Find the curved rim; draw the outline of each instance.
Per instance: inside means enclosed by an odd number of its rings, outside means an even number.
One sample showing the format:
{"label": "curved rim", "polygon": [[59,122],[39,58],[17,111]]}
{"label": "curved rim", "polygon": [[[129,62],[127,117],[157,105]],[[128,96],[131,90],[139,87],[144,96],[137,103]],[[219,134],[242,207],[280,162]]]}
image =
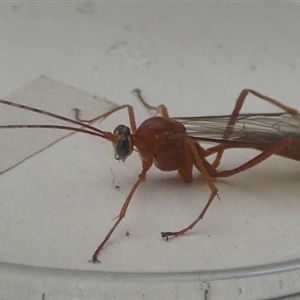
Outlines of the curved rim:
{"label": "curved rim", "polygon": [[110,279],[122,281],[160,281],[170,282],[174,281],[212,281],[216,280],[240,278],[259,276],[300,270],[300,259],[295,259],[282,262],[248,267],[235,268],[224,270],[212,270],[177,272],[162,272],[158,273],[152,272],[115,272],[94,270],[96,271],[88,270],[79,270],[52,268],[24,265],[26,264],[16,264],[4,262],[0,262],[0,268],[2,271],[17,272],[21,271],[37,275],[51,272],[55,275],[64,276],[75,276],[94,277],[96,276],[109,281]]}

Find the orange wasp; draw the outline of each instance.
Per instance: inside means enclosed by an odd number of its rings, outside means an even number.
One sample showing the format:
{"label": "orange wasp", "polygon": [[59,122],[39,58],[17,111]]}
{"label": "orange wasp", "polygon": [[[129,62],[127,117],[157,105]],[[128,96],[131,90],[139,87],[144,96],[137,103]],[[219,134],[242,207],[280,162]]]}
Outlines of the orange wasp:
{"label": "orange wasp", "polygon": [[[166,239],[184,234],[195,226],[204,216],[218,191],[212,179],[220,177],[228,177],[253,167],[274,154],[300,161],[300,141],[299,137],[300,119],[297,111],[275,100],[250,89],[243,90],[237,99],[235,107],[231,115],[200,117],[188,117],[170,118],[166,107],[162,105],[155,107],[148,104],[143,98],[139,89],[133,90],[142,104],[149,110],[154,110],[158,115],[146,119],[137,129],[133,107],[129,105],[122,105],[88,122],[102,120],[113,113],[122,109],[127,109],[129,117],[130,128],[124,125],[118,125],[113,132],[106,132],[88,124],[79,118],[80,110],[76,109],[76,120],[31,107],[0,99],[0,104],[7,105],[45,115],[76,125],[81,127],[68,126],[31,124],[27,125],[0,125],[0,128],[39,128],[69,130],[88,134],[103,138],[113,143],[115,154],[115,159],[124,161],[135,150],[139,153],[142,163],[142,170],[126,199],[114,224],[92,256],[92,262],[99,262],[97,257],[125,215],[131,199],[137,188],[146,178],[146,174],[153,164],[162,171],[177,171],[182,179],[187,183],[193,180],[192,170],[193,166],[201,172],[211,191],[208,201],[196,219],[181,231],[173,231],[161,232],[162,237]],[[262,152],[257,156],[236,168],[230,170],[220,171],[216,169],[219,165],[224,151],[232,148],[252,148]],[[251,94],[283,110],[283,113],[240,114],[241,109],[248,94]],[[214,143],[218,145],[205,149],[200,147],[199,142]],[[213,154],[217,154],[213,163],[209,163],[205,158]]]}

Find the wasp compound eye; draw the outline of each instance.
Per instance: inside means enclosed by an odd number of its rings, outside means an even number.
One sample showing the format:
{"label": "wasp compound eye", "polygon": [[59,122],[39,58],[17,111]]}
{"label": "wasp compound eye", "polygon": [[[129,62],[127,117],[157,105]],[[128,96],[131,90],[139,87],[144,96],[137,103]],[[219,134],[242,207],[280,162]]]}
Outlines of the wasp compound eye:
{"label": "wasp compound eye", "polygon": [[131,134],[129,127],[128,127],[124,125],[120,125],[116,127],[114,131],[114,135],[118,137],[118,139],[115,145],[114,144],[115,150],[115,159],[120,160],[124,160],[132,153],[133,149]]}
{"label": "wasp compound eye", "polygon": [[124,125],[118,125],[115,129],[113,133],[117,135],[121,135],[119,136],[123,135],[126,136],[131,135],[131,133],[129,127],[128,127]]}

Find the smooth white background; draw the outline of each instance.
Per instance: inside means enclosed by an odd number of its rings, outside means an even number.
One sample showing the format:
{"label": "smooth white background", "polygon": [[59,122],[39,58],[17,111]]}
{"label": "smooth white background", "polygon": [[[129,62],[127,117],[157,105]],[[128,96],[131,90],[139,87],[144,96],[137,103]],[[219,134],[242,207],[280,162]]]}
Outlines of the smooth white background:
{"label": "smooth white background", "polygon": [[[210,191],[198,175],[193,184],[187,186],[180,181],[176,173],[163,173],[153,168],[133,199],[126,217],[101,255],[102,265],[87,264],[93,251],[109,229],[125,198],[140,171],[140,161],[136,153],[123,164],[114,161],[112,148],[109,143],[88,136],[75,134],[1,176],[1,206],[12,213],[5,216],[1,229],[12,244],[1,247],[1,261],[8,263],[63,269],[126,272],[176,272],[220,270],[277,263],[299,258],[299,168],[297,163],[276,157],[245,173],[228,179],[216,180],[221,200],[214,202],[204,221],[186,236],[166,243],[159,236],[160,231],[181,229],[192,221],[205,204]],[[119,104],[129,103],[137,107],[138,124],[148,116],[130,92],[137,87],[142,89],[147,100],[154,104],[165,103],[172,116],[230,114],[239,93],[243,88],[250,87],[296,108],[300,108],[299,91],[300,9],[298,3],[216,2],[207,3],[177,2],[134,3],[56,2],[0,3],[0,60],[1,98],[43,74],[49,77]],[[234,295],[243,299],[273,297],[298,291],[297,281],[289,280],[285,281],[278,275],[278,281],[252,286],[244,282],[241,289],[236,281],[210,291],[211,299],[230,295],[235,285]],[[93,297],[83,278],[79,284],[71,284],[56,297]],[[255,154],[238,150],[224,157],[223,169],[231,168]],[[112,131],[117,124],[129,122],[124,111],[101,123],[100,128]],[[245,107],[245,111],[274,111],[270,106],[251,98]],[[26,290],[29,296],[42,294],[43,289],[53,296],[55,288],[51,288],[46,284]],[[183,298],[185,289],[176,284],[164,296]],[[151,286],[139,296],[152,297],[159,296],[162,289]],[[204,295],[202,286],[191,290],[190,297]],[[124,235],[128,229],[131,236]],[[44,107],[42,102],[36,106]]]}

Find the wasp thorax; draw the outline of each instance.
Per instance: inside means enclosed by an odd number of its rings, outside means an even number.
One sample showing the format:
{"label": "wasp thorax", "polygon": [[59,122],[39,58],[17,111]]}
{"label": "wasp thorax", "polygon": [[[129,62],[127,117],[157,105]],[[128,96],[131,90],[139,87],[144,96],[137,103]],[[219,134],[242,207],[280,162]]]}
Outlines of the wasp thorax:
{"label": "wasp thorax", "polygon": [[130,130],[130,128],[124,125],[118,125],[115,129],[113,133],[117,138],[117,142],[114,144],[115,152],[115,159],[125,161],[126,158],[131,154],[133,150],[132,137]]}

